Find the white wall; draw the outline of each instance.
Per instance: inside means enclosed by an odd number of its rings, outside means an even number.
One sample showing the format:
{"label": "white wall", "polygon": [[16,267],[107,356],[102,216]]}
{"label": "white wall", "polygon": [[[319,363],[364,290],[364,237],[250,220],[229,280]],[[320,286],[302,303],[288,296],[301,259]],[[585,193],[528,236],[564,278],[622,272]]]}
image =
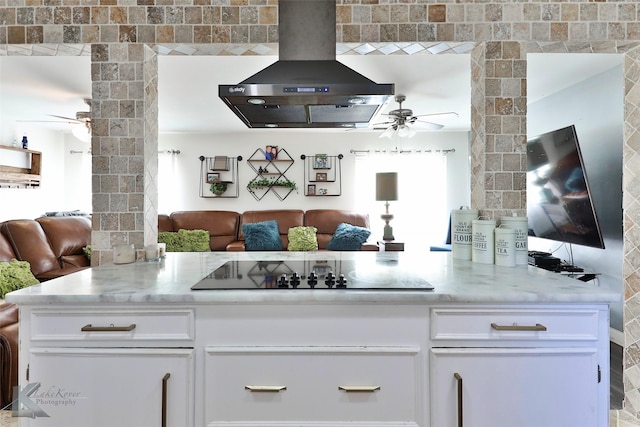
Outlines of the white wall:
{"label": "white wall", "polygon": [[[320,131],[290,131],[257,130],[249,135],[185,135],[167,134],[159,136],[159,150],[181,150],[179,155],[159,154],[159,213],[168,213],[179,210],[214,209],[237,211],[275,209],[316,209],[321,208],[358,209],[354,201],[359,185],[371,186],[375,183],[356,182],[354,177],[355,155],[349,150],[370,150],[393,149],[393,145],[386,139],[378,139],[378,133],[355,131],[332,132]],[[448,154],[448,180],[450,187],[447,210],[470,204],[469,153],[468,132],[431,132],[418,134],[403,145],[402,149],[456,149],[455,153]],[[268,194],[259,202],[246,190],[246,184],[256,176],[245,161],[258,149],[270,144],[284,148],[295,161],[286,176],[298,184],[298,191],[292,193],[282,202],[274,194]],[[239,168],[239,198],[199,198],[200,156],[210,157],[215,155],[242,156]],[[302,154],[311,155],[323,153],[330,155],[343,154],[342,165],[342,195],[338,197],[304,197],[303,161],[299,158]],[[445,176],[441,182],[431,183],[416,183],[416,197],[420,195],[420,185],[445,185]],[[425,210],[430,207],[425,199]]]}
{"label": "white wall", "polygon": [[[605,243],[605,250],[576,245],[565,245],[545,239],[529,238],[530,249],[547,251],[564,260],[570,260],[572,255],[574,263],[600,274],[597,284],[614,290],[622,295],[623,291],[622,270],[623,255],[622,250],[622,167],[624,86],[621,54],[620,65],[585,81],[579,82],[565,90],[529,105],[527,119],[528,136],[533,136],[574,124],[577,132],[596,212],[600,223]],[[622,331],[622,302],[612,305],[611,326]]]}
{"label": "white wall", "polygon": [[[36,218],[49,211],[76,210],[76,209],[90,211],[91,202],[91,184],[90,168],[79,168],[77,164],[69,159],[67,144],[81,143],[70,134],[44,129],[30,128],[28,135],[30,149],[42,152],[41,175],[41,185],[37,188],[0,188],[0,221],[21,218]],[[8,140],[4,145],[11,145]],[[84,144],[85,152],[88,144]]]}

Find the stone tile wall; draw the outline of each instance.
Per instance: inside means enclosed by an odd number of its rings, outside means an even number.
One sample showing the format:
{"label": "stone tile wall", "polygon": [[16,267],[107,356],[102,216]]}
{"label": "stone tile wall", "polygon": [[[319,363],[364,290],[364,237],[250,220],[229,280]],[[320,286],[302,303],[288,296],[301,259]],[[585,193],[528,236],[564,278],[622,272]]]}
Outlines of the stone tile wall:
{"label": "stone tile wall", "polygon": [[[639,3],[631,1],[520,2],[507,0],[500,2],[405,0],[337,0],[337,41],[360,53],[379,54],[410,54],[423,43],[431,43],[435,54],[442,42],[476,43],[472,55],[472,193],[472,206],[495,218],[507,211],[524,210],[524,154],[526,103],[525,52],[626,52],[626,86],[624,172],[625,237],[624,248],[626,366],[625,381],[628,414],[632,419],[640,413],[639,297],[640,291],[638,246],[640,221],[639,146],[637,134],[638,63],[636,49],[640,40]],[[266,44],[277,42],[277,0],[20,0],[0,0],[0,54],[57,54],[91,44],[93,91],[93,226],[94,264],[111,261],[111,245],[130,241],[138,247],[155,239],[153,220],[157,194],[154,180],[157,173],[157,104],[153,49],[157,53],[224,51],[233,54],[260,54]]]}

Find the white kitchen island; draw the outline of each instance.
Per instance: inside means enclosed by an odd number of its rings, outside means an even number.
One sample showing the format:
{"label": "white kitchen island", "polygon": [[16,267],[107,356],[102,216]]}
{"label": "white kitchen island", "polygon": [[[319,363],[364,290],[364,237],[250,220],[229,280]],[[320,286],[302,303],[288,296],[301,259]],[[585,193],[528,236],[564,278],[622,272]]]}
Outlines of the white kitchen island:
{"label": "white kitchen island", "polygon": [[[7,300],[20,305],[20,384],[26,397],[19,426],[185,426],[212,427],[267,426],[440,427],[517,426],[600,427],[609,425],[609,304],[622,296],[594,285],[528,266],[509,268],[451,259],[451,254],[435,252],[417,255],[406,252],[366,253],[312,252],[247,252],[243,253],[170,253],[162,262],[103,265],[9,294]],[[230,261],[301,263],[320,269],[356,262],[359,277],[384,282],[401,269],[403,289],[305,289],[191,290],[202,278],[230,278],[256,287],[263,277],[221,266]],[[434,290],[411,290],[410,276],[432,285]],[[373,270],[376,280],[366,275]]]}

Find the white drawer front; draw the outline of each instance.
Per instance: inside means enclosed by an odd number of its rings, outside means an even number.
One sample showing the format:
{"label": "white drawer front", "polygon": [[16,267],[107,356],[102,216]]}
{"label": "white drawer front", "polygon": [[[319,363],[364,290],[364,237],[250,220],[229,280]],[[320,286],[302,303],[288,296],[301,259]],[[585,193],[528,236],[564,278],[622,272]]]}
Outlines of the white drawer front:
{"label": "white drawer front", "polygon": [[417,425],[421,417],[420,413],[426,405],[421,386],[424,382],[425,376],[418,347],[206,347],[205,366],[205,425],[213,426],[225,422],[261,423],[325,422],[374,422],[378,425]]}
{"label": "white drawer front", "polygon": [[67,341],[72,345],[76,342],[82,345],[100,344],[139,345],[144,342],[155,343],[163,342],[169,344],[192,342],[194,338],[194,311],[189,309],[135,310],[93,310],[84,309],[80,310],[35,310],[31,312],[31,339],[32,343],[45,342]]}
{"label": "white drawer front", "polygon": [[592,341],[598,338],[598,329],[599,311],[595,309],[566,310],[546,309],[504,309],[488,308],[484,309],[454,308],[433,308],[431,314],[431,337],[433,341],[444,340],[497,340],[502,341],[519,340],[552,341],[559,340]]}

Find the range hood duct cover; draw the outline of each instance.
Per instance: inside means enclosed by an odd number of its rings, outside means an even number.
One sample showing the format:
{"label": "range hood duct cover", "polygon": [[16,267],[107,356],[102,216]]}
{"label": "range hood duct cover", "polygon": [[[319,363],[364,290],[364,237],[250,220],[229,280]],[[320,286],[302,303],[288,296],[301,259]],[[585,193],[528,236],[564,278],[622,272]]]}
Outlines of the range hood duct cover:
{"label": "range hood duct cover", "polygon": [[378,84],[336,60],[336,0],[279,0],[279,60],[236,85],[219,85],[219,96],[249,128],[335,128],[366,127],[395,91],[394,84]]}

